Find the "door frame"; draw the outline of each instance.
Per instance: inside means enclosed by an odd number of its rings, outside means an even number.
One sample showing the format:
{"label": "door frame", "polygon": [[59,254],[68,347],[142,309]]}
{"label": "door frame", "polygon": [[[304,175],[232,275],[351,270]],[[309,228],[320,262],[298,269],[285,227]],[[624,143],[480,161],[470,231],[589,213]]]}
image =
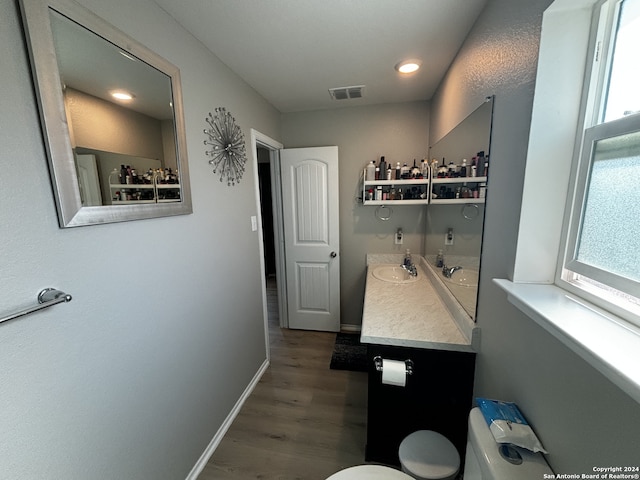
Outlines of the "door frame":
{"label": "door frame", "polygon": [[269,151],[272,194],[272,206],[274,223],[273,227],[275,244],[276,268],[276,284],[278,299],[279,322],[281,328],[288,328],[286,280],[284,262],[284,248],[281,177],[280,172],[280,157],[279,152],[283,147],[281,143],[254,129],[251,129],[251,147],[253,154],[254,183],[256,203],[258,235],[260,266],[260,271],[262,278],[263,311],[266,345],[267,359],[270,359],[268,314],[267,310],[266,287],[265,281],[266,267],[264,260],[263,221],[261,213],[257,147],[263,148]]}

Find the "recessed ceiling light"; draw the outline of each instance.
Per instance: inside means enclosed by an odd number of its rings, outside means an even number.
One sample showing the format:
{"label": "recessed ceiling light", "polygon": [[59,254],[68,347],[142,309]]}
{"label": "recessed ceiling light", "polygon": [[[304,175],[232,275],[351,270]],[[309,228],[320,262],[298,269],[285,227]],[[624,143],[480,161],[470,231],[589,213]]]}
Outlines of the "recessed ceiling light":
{"label": "recessed ceiling light", "polygon": [[132,100],[135,96],[132,94],[128,92],[121,90],[117,90],[119,91],[112,91],[111,94],[116,99],[124,101],[128,101]]}
{"label": "recessed ceiling light", "polygon": [[406,60],[396,64],[395,69],[399,72],[405,74],[412,73],[418,70],[421,65],[421,61],[414,59]]}

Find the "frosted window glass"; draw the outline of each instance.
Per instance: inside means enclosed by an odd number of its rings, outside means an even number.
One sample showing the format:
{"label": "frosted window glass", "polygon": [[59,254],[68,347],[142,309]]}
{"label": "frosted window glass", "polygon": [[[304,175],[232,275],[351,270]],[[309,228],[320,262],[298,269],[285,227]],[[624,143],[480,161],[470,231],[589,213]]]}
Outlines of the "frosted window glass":
{"label": "frosted window glass", "polygon": [[619,275],[640,282],[640,131],[598,141],[595,146],[588,185],[577,254],[578,261]]}

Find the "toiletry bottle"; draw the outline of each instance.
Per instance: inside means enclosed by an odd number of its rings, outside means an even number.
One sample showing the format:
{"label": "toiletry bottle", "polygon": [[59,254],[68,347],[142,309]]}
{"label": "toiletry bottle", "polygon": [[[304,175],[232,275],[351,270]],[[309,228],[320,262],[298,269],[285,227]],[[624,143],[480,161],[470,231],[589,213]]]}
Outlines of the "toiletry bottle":
{"label": "toiletry bottle", "polygon": [[431,160],[430,171],[431,178],[435,178],[437,177],[438,167],[438,162],[435,158]]}
{"label": "toiletry bottle", "polygon": [[410,171],[410,178],[418,178],[421,173],[421,171],[419,167],[418,167],[416,163],[416,159],[414,159],[413,166]]}
{"label": "toiletry bottle", "polygon": [[462,177],[467,177],[467,159],[465,158],[463,158],[462,165],[460,169],[460,173],[459,176]]}
{"label": "toiletry bottle", "polygon": [[487,155],[484,159],[484,176],[487,177],[488,177],[489,169],[489,158]]}
{"label": "toiletry bottle", "polygon": [[446,165],[445,164],[445,159],[443,156],[442,163],[438,169],[438,178],[444,178],[447,176],[447,172],[448,170]]}
{"label": "toiletry bottle", "polygon": [[375,167],[375,180],[380,180],[380,169],[379,167]]}
{"label": "toiletry bottle", "polygon": [[380,180],[382,180],[386,179],[386,175],[387,169],[386,165],[385,158],[386,157],[382,156],[380,158],[379,169],[380,167]]}
{"label": "toiletry bottle", "polygon": [[386,172],[386,180],[392,180],[392,173],[391,164],[388,164]]}
{"label": "toiletry bottle", "polygon": [[126,184],[127,168],[126,170],[125,165],[121,165],[120,172],[120,184]]}
{"label": "toiletry bottle", "polygon": [[429,172],[430,168],[428,159],[423,159],[422,161],[421,170],[423,178],[425,178],[425,179],[429,177]]}
{"label": "toiletry bottle", "polygon": [[477,176],[481,177],[485,176],[484,169],[485,165],[484,152],[478,152],[477,169]]}
{"label": "toiletry bottle", "polygon": [[376,168],[374,159],[367,165],[366,170],[366,180],[369,181],[374,181],[375,179],[375,172]]}
{"label": "toiletry bottle", "polygon": [[409,168],[405,162],[401,168],[401,178],[404,179],[408,178],[409,174]]}
{"label": "toiletry bottle", "polygon": [[382,186],[377,186],[376,189],[376,194],[375,199],[378,200],[382,200]]}
{"label": "toiletry bottle", "polygon": [[441,268],[443,267],[444,263],[444,258],[442,249],[439,249],[436,258],[436,267]]}
{"label": "toiletry bottle", "polygon": [[401,169],[400,162],[397,162],[396,165],[395,175],[395,179],[401,179]]}
{"label": "toiletry bottle", "polygon": [[109,177],[109,184],[113,185],[114,184],[117,182],[119,182],[119,172],[117,168],[114,168],[110,174]]}
{"label": "toiletry bottle", "polygon": [[456,175],[456,170],[455,165],[451,160],[448,165],[448,171],[446,176],[449,178],[454,178]]}

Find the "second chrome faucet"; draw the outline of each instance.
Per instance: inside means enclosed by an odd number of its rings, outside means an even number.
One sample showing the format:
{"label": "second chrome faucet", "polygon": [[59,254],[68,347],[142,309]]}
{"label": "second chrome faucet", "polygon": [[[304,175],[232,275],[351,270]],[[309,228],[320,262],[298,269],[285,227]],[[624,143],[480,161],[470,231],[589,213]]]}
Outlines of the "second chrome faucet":
{"label": "second chrome faucet", "polygon": [[451,267],[443,266],[442,271],[443,275],[448,278],[451,278],[454,272],[463,268],[462,266],[457,266]]}

